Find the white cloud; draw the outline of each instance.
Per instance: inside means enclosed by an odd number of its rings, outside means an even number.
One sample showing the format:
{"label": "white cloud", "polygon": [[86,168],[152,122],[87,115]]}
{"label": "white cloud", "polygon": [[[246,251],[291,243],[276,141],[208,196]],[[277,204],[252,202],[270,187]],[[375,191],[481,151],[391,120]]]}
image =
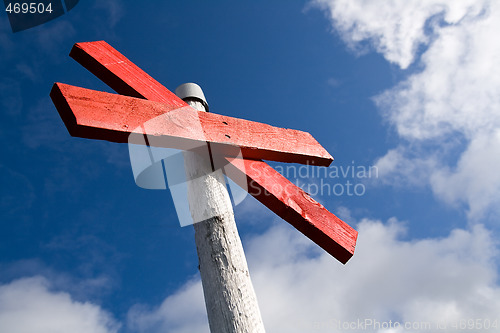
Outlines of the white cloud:
{"label": "white cloud", "polygon": [[422,186],[430,176],[430,172],[436,166],[436,158],[431,156],[407,158],[405,150],[401,146],[396,149],[391,149],[381,158],[376,163],[376,165],[379,170],[379,178],[375,179],[375,181],[387,182],[396,186]]}
{"label": "white cloud", "polygon": [[[477,227],[471,231],[455,230],[446,238],[415,241],[400,241],[400,236],[405,232],[403,224],[391,219],[387,225],[364,219],[359,226],[359,239],[357,253],[346,266],[342,266],[324,253],[313,259],[298,255],[297,250],[303,247],[303,240],[294,230],[286,231],[278,228],[254,240],[250,250],[253,255],[260,253],[253,276],[261,303],[267,330],[272,331],[303,332],[315,327],[324,332],[343,330],[332,327],[336,320],[351,321],[374,319],[381,321],[428,321],[434,324],[441,320],[484,316],[492,319],[500,308],[500,304],[495,297],[499,291],[494,285],[496,273],[490,262],[493,249],[491,238],[483,228]],[[452,316],[440,308],[456,307],[456,313]],[[486,290],[491,291],[491,296],[481,295]],[[422,312],[422,308],[432,310],[427,314]],[[480,309],[475,307],[476,303],[482,305]],[[275,240],[285,238],[282,243]],[[283,252],[291,254],[283,256]],[[267,259],[262,258],[264,252]]]}
{"label": "white cloud", "polygon": [[[247,245],[247,256],[265,325],[268,332],[342,332],[363,331],[363,329],[342,329],[341,324],[375,319],[381,323],[393,321],[432,325],[426,332],[444,331],[436,326],[441,323],[450,325],[464,318],[497,320],[500,309],[500,289],[495,283],[497,276],[493,262],[496,257],[496,249],[490,233],[483,226],[477,225],[470,230],[455,229],[447,237],[436,239],[426,239],[410,241],[402,240],[406,230],[404,224],[392,218],[385,224],[379,221],[363,219],[358,226],[359,240],[355,256],[344,266],[322,251],[294,229],[283,224],[272,228],[262,235],[252,238]],[[156,309],[134,309],[129,316],[129,326],[140,332],[207,332],[201,283],[190,281],[176,293],[168,298]],[[373,327],[364,328],[373,332]]]}
{"label": "white cloud", "polygon": [[402,69],[406,68],[414,61],[415,55],[420,45],[429,43],[430,37],[426,29],[433,29],[437,23],[432,21],[433,17],[439,16],[448,24],[456,24],[465,17],[478,15],[485,8],[486,1],[468,0],[457,1],[435,0],[384,1],[356,0],[314,0],[312,3],[328,11],[334,27],[348,45],[355,49],[359,48],[359,42],[370,40],[378,52],[383,54],[388,61],[398,64]]}
{"label": "white cloud", "polygon": [[151,333],[156,332],[183,333],[208,332],[209,330],[202,290],[201,281],[197,280],[193,280],[188,282],[174,294],[166,298],[164,302],[159,307],[152,309],[144,305],[137,305],[131,308],[128,315],[128,326],[134,332],[144,332]]}
{"label": "white cloud", "polygon": [[500,164],[500,129],[492,133],[486,133],[482,135],[478,135],[472,140],[467,149],[461,156],[456,167],[452,170],[445,168],[432,172],[431,180],[432,188],[440,197],[450,203],[467,203],[469,207],[469,219],[475,221],[481,219],[486,211],[492,212],[497,219],[500,214],[500,174],[497,169]]}
{"label": "white cloud", "polygon": [[86,302],[85,303],[74,301],[68,293],[52,291],[49,281],[42,277],[21,278],[8,284],[0,285],[0,332],[19,333],[65,333],[69,332],[76,333],[80,332],[85,333],[110,333],[118,331],[119,325],[109,314],[96,305]]}
{"label": "white cloud", "polygon": [[381,2],[362,0],[317,0],[313,2],[329,12],[333,27],[349,45],[356,47],[367,41],[390,62],[397,64],[404,69],[414,62],[418,69],[408,74],[407,79],[381,94],[374,99],[386,120],[395,128],[401,139],[399,146],[388,151],[377,163],[383,180],[396,184],[414,185],[427,184],[438,198],[458,207],[466,205],[469,217],[477,220],[496,210],[500,201],[500,179],[497,175],[498,145],[498,132],[500,124],[500,40],[496,37],[500,29],[500,2],[491,0],[477,1],[428,0],[392,1]]}
{"label": "white cloud", "polygon": [[385,111],[385,115],[396,128],[400,136],[408,140],[421,140],[438,138],[458,132],[469,138],[474,137],[479,132],[489,131],[500,126],[500,115],[497,110],[500,104],[500,41],[495,37],[500,28],[500,6],[492,4],[487,13],[478,18],[464,19],[460,24],[442,27],[438,31],[437,38],[422,56],[423,71],[413,75],[399,85],[376,98],[378,105]]}

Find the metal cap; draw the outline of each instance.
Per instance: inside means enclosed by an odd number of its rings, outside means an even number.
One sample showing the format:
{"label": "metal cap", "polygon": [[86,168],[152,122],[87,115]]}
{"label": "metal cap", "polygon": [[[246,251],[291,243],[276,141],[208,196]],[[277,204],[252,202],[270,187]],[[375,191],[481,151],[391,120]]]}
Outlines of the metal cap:
{"label": "metal cap", "polygon": [[201,87],[195,83],[184,83],[176,88],[175,90],[175,94],[179,97],[184,100],[189,99],[193,99],[198,100],[203,103],[206,109],[207,112],[208,110],[208,104],[207,102],[204,94]]}

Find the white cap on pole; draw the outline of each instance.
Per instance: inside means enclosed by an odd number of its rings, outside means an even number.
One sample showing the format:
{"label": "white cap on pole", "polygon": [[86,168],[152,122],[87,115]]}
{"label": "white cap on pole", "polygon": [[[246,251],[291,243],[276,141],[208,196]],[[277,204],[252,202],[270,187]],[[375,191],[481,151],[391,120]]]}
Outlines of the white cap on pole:
{"label": "white cap on pole", "polygon": [[199,85],[195,83],[184,83],[176,88],[175,93],[177,96],[184,100],[188,99],[197,100],[201,102],[204,105],[207,112],[209,111],[208,103],[207,102],[204,94],[203,91]]}

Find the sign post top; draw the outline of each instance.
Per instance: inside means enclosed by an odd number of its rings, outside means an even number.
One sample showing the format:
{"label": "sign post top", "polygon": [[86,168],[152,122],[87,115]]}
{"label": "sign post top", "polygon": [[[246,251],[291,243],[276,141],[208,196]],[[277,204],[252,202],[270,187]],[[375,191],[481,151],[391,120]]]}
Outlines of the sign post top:
{"label": "sign post top", "polygon": [[186,83],[181,85],[176,88],[175,93],[178,97],[184,100],[188,98],[200,101],[204,106],[205,108],[205,112],[209,112],[209,107],[207,101],[203,92],[200,86],[195,83]]}

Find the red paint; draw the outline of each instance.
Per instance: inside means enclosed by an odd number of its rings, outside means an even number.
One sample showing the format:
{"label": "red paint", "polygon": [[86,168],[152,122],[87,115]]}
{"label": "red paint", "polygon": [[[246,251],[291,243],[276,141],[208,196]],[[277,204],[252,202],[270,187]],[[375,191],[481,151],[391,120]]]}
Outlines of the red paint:
{"label": "red paint", "polygon": [[167,104],[86,89],[60,83],[56,83],[50,93],[54,103],[71,134],[75,136],[119,142],[128,142],[128,133],[147,134],[150,145],[187,150],[211,142],[212,153],[228,156],[237,156],[240,151],[245,158],[257,158],[285,162],[305,163],[328,166],[333,159],[324,148],[308,133],[290,129],[284,129],[260,123],[196,110],[186,105],[181,108]]}
{"label": "red paint", "polygon": [[[247,186],[249,193],[282,218],[287,221],[304,234],[341,262],[346,263],[353,255],[357,237],[357,232],[288,180],[264,162],[259,160],[244,160],[227,158],[230,163],[227,167],[231,168],[233,175],[244,173],[247,179]],[[120,94],[145,99],[162,103],[166,111],[173,110],[187,105],[175,95],[104,41],[92,42],[75,44],[70,54],[78,62]],[[86,135],[101,135],[104,139],[114,131],[91,127],[87,129]],[[75,118],[65,110],[60,114],[71,132],[71,122],[76,122]],[[55,91],[53,101],[65,107],[64,103]],[[241,178],[237,176],[232,180],[239,182]]]}
{"label": "red paint", "polygon": [[178,97],[111,46],[104,41],[76,43],[70,52],[70,56],[114,90],[119,94],[139,98],[147,99],[169,105],[175,108],[188,105]]}
{"label": "red paint", "polygon": [[[232,168],[228,174],[237,175],[236,171],[247,176],[247,184],[237,184],[244,188],[247,187],[250,194],[279,216],[288,222],[342,263],[346,263],[354,253],[357,236],[357,231],[341,220],[312,198],[304,191],[292,183],[263,161],[257,160],[239,159],[226,158],[230,163],[225,168]],[[241,181],[242,177],[231,177],[236,182]]]}

